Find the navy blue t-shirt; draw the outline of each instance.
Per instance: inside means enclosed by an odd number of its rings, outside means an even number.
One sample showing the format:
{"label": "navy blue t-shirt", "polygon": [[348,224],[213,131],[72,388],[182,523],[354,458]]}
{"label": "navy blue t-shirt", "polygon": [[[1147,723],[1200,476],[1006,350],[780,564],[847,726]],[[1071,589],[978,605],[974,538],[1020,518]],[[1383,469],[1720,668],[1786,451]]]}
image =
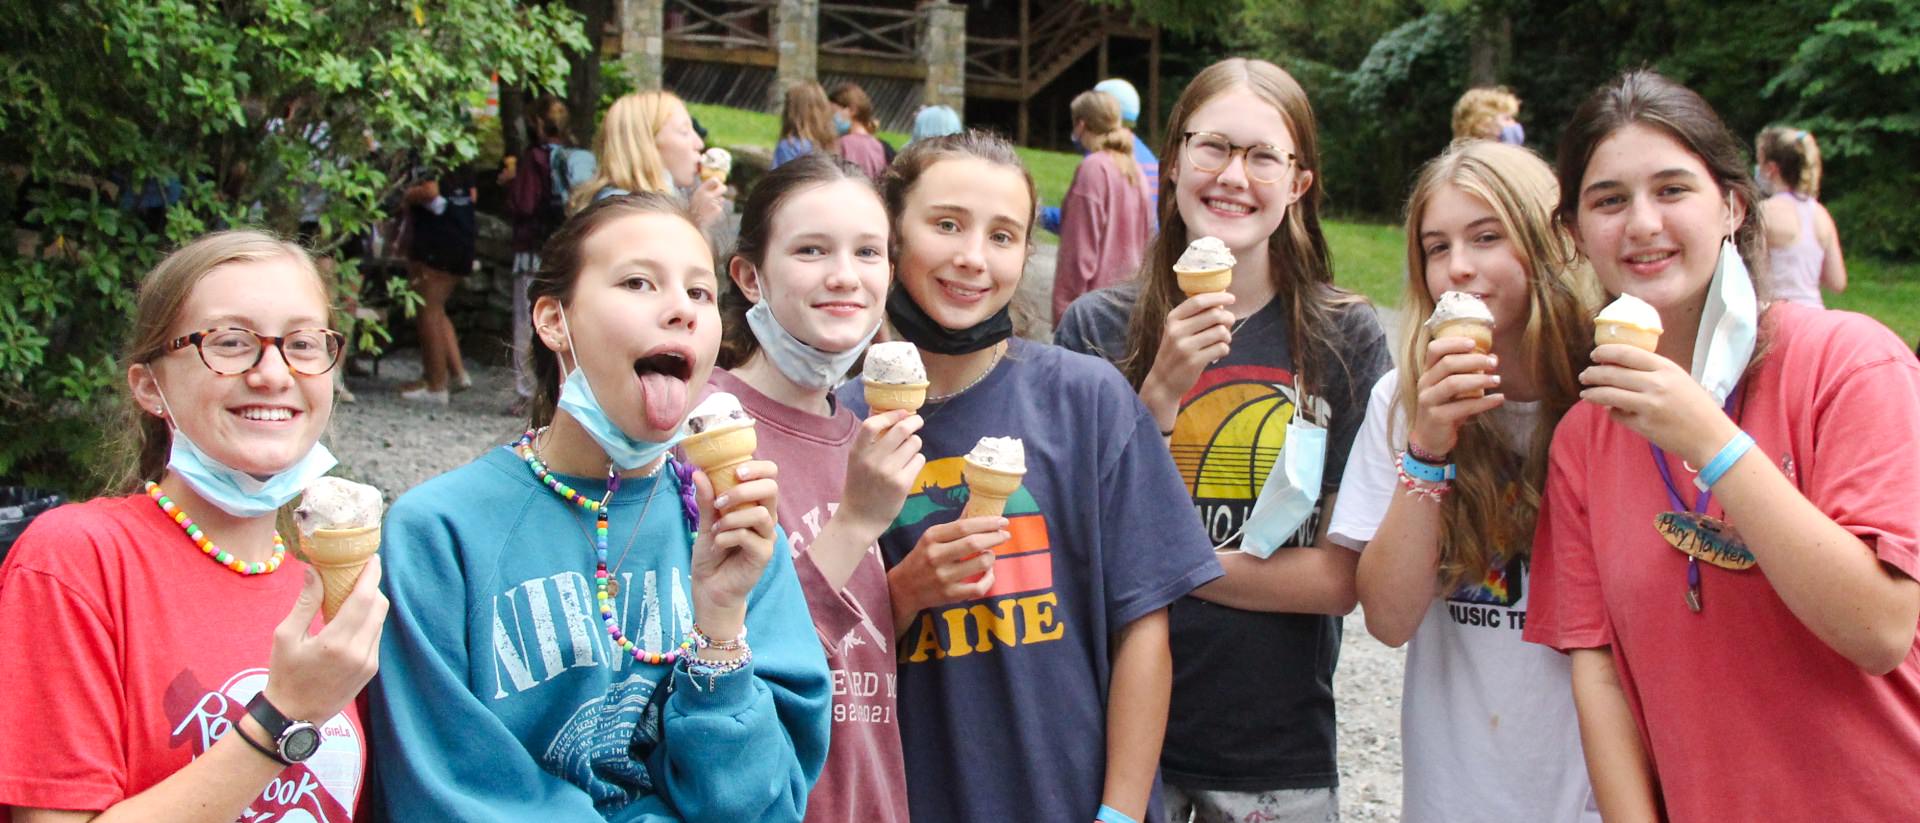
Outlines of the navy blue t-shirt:
{"label": "navy blue t-shirt", "polygon": [[[928,527],[957,520],[968,494],[960,473],[964,457],[981,437],[1018,437],[1024,442],[1028,472],[1005,510],[1012,538],[996,550],[994,587],[984,599],[929,608],[908,623],[899,642],[898,697],[912,818],[917,822],[1090,820],[1099,806],[1104,785],[1106,714],[1112,636],[1133,621],[1173,602],[1222,573],[1187,500],[1182,481],[1145,407],[1109,363],[1052,346],[1014,339],[1004,360],[979,384],[949,400],[922,408],[924,467],[895,522],[879,541],[888,567],[900,563]],[[841,390],[839,399],[862,418],[868,411],[859,380]],[[1157,791],[1147,820],[1161,820]]]}

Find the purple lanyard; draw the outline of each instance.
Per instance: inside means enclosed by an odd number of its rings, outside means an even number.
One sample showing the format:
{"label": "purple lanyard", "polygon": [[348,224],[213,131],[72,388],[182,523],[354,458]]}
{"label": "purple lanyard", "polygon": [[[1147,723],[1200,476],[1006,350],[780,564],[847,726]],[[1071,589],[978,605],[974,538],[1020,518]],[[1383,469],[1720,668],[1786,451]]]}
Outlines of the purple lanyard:
{"label": "purple lanyard", "polygon": [[[1690,508],[1679,495],[1678,488],[1672,476],[1664,450],[1649,442],[1652,455],[1663,481],[1671,506],[1678,511],[1690,511],[1696,514],[1704,514],[1710,502],[1712,494],[1710,489],[1701,491]],[[1723,410],[1730,418],[1734,416],[1735,403],[1740,394],[1741,384],[1737,382],[1723,405]]]}

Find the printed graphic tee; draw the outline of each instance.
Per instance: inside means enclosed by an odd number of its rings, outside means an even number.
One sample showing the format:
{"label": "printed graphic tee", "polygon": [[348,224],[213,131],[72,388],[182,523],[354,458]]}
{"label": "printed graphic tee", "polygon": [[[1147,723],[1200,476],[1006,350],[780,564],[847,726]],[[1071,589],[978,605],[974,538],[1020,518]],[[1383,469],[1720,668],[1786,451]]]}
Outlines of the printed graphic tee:
{"label": "printed graphic tee", "polygon": [[[1324,615],[1243,611],[1188,596],[1171,608],[1175,683],[1162,762],[1165,781],[1184,789],[1251,792],[1335,786],[1338,780],[1332,679],[1340,645],[1341,619]],[[1287,427],[1301,404],[1285,316],[1279,301],[1271,301],[1238,324],[1229,356],[1208,367],[1181,400],[1170,447],[1187,495],[1212,544],[1233,545],[1285,443]],[[1334,346],[1345,362],[1312,365],[1327,389],[1307,401],[1321,423],[1330,420],[1320,497],[1287,546],[1313,545],[1331,498],[1339,489],[1347,455],[1364,415],[1366,389],[1389,366],[1384,337],[1370,307],[1353,303],[1337,317],[1340,339]],[[1140,288],[1137,280],[1085,295],[1070,306],[1055,334],[1061,346],[1117,360],[1125,354],[1127,324]]]}
{"label": "printed graphic tee", "polygon": [[[980,383],[950,400],[922,408],[925,467],[881,546],[890,565],[902,561],[928,527],[957,520],[969,495],[962,474],[963,458],[982,436],[1021,438],[1028,463],[1022,486],[1006,505],[1011,540],[995,549],[994,587],[978,601],[943,604],[918,614],[900,638],[900,706],[912,817],[917,822],[1092,819],[1099,806],[1104,782],[1106,715],[1113,633],[1221,574],[1218,563],[1188,510],[1164,502],[1180,499],[1181,483],[1149,415],[1117,372],[1099,360],[1015,338],[1004,360]],[[841,390],[841,401],[859,416],[868,411],[857,379]],[[1146,819],[1161,820],[1157,796]]]}
{"label": "printed graphic tee", "polygon": [[756,422],[756,457],[780,466],[778,518],[791,546],[793,563],[833,679],[833,728],[827,764],[809,796],[806,820],[826,822],[905,823],[908,811],[897,709],[894,627],[885,566],[875,543],[838,592],[831,587],[810,553],[814,541],[838,508],[846,482],[847,460],[861,421],[842,405],[829,417],[795,409],[771,399],[726,370],[714,370],[709,380],[709,390],[733,393]]}
{"label": "printed graphic tee", "polygon": [[[0,695],[0,806],[100,810],[141,793],[192,762],[233,729],[251,699],[264,688],[274,631],[298,599],[306,568],[290,554],[275,573],[242,577],[209,561],[145,493],[63,506],[37,518],[12,548],[0,579]],[[357,706],[351,705],[320,725],[323,744],[310,760],[287,767],[267,784],[240,819],[269,821],[350,821],[362,788],[368,749]]]}
{"label": "printed graphic tee", "polygon": [[[1532,534],[1488,537],[1501,542],[1499,556],[1507,558],[1482,579],[1434,600],[1409,644],[1402,701],[1403,822],[1442,823],[1460,820],[1506,820],[1548,823],[1600,823],[1584,765],[1566,655],[1522,640],[1527,612],[1528,561],[1521,550]],[[1400,377],[1391,370],[1373,387],[1364,424],[1351,450],[1330,528],[1335,542],[1359,548],[1372,539],[1395,494],[1401,493],[1395,456],[1406,447],[1407,423],[1392,411]],[[1540,404],[1511,401],[1489,413],[1518,460],[1539,417]]]}

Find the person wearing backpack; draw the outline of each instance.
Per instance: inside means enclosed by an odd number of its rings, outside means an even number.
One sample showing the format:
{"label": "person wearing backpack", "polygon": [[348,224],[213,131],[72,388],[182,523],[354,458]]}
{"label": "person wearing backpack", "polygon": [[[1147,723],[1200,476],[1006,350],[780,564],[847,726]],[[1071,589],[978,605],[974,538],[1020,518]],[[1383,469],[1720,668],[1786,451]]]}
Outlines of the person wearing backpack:
{"label": "person wearing backpack", "polygon": [[512,298],[513,304],[513,358],[516,398],[506,411],[509,416],[523,416],[532,395],[534,382],[527,363],[531,332],[530,304],[526,296],[527,286],[541,265],[540,251],[548,239],[565,219],[567,195],[574,184],[594,176],[597,161],[591,152],[574,146],[569,125],[569,108],[558,96],[542,95],[530,107],[528,116],[534,139],[516,158],[509,158],[498,179],[507,188],[509,217],[512,224],[511,249],[514,254]]}

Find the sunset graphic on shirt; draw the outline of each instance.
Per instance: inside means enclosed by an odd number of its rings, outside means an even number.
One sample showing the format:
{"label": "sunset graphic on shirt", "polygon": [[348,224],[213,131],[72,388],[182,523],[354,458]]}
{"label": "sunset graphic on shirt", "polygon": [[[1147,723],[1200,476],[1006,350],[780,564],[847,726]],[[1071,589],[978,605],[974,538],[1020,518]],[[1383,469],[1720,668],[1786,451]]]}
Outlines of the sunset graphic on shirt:
{"label": "sunset graphic on shirt", "polygon": [[[995,548],[994,584],[985,597],[991,597],[1052,588],[1053,575],[1050,539],[1044,517],[1029,490],[1024,486],[1009,498],[1003,515],[1009,520],[1010,540]],[[949,514],[940,522],[955,520],[968,499],[968,490],[962,476],[964,457],[948,457],[928,462],[920,472],[895,522],[895,526],[912,526],[944,512]]]}

